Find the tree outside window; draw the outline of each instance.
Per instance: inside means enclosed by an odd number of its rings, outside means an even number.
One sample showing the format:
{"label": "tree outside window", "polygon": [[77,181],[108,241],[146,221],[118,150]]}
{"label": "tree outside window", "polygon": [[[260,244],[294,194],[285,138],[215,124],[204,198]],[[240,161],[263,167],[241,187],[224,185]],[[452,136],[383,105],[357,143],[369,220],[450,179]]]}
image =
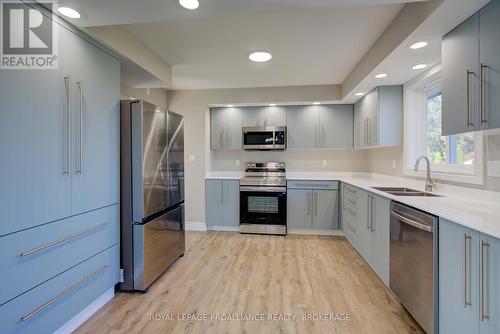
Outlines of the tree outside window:
{"label": "tree outside window", "polygon": [[427,128],[427,154],[432,163],[438,165],[473,165],[475,160],[474,145],[474,134],[465,134],[449,136],[442,136],[442,89],[440,85],[426,90]]}

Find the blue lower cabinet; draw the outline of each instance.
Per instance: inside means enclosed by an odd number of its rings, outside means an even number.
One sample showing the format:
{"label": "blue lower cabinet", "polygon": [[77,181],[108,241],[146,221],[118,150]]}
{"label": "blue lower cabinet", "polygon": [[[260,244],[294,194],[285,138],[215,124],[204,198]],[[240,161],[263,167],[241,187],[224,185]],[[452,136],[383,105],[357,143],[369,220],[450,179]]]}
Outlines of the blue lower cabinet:
{"label": "blue lower cabinet", "polygon": [[0,255],[0,268],[2,268],[2,275],[0,275],[0,286],[9,288],[0,288],[0,306],[21,294],[119,242],[119,222],[120,216],[119,205],[112,206],[16,233],[0,237],[1,250]]}
{"label": "blue lower cabinet", "polygon": [[480,298],[483,304],[479,314],[480,334],[495,334],[500,333],[500,239],[499,239],[480,233],[480,248],[479,269],[481,273],[480,278],[482,286],[479,290]]}
{"label": "blue lower cabinet", "polygon": [[215,180],[211,179],[206,181],[206,187],[205,191],[206,201],[206,223],[209,228],[216,229],[222,228],[237,229],[239,226],[240,199],[239,188],[239,180]]}
{"label": "blue lower cabinet", "polygon": [[441,218],[439,222],[439,332],[444,334],[451,333],[460,333],[475,334],[479,333],[479,238],[478,232]]}
{"label": "blue lower cabinet", "polygon": [[111,288],[119,281],[119,243],[76,266],[3,305],[0,306],[0,320],[1,332],[5,334],[52,333]]}

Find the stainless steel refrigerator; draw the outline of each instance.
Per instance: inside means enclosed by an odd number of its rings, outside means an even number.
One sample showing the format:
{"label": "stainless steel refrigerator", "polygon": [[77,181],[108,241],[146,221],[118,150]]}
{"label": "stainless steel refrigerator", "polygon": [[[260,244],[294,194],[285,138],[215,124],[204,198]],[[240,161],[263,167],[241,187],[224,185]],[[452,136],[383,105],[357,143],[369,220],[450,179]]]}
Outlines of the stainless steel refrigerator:
{"label": "stainless steel refrigerator", "polygon": [[183,116],[163,109],[142,100],[121,101],[121,263],[123,270],[123,281],[119,286],[123,290],[147,291],[151,284],[159,278],[179,257],[183,256],[185,248],[184,221],[184,145]]}

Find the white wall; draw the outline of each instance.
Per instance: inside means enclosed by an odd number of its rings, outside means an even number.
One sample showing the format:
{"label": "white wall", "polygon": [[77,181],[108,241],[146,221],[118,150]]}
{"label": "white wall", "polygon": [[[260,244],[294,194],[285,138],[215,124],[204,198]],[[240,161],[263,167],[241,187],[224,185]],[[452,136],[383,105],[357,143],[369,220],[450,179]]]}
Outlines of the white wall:
{"label": "white wall", "polygon": [[147,89],[143,88],[135,88],[129,87],[123,83],[121,85],[121,99],[128,99],[132,97],[134,98],[141,99],[158,106],[165,108],[167,107],[167,98],[166,89],[160,88],[153,88],[149,89],[149,94]]}
{"label": "white wall", "polygon": [[[167,91],[168,108],[185,116],[185,146],[186,172],[186,222],[205,222],[205,178],[206,172],[218,168],[228,170],[234,169],[234,160],[239,159],[243,162],[253,160],[277,159],[279,156],[265,155],[246,154],[238,151],[218,154],[209,150],[209,105],[236,103],[268,103],[272,102],[281,103],[324,101],[333,101],[340,100],[340,85],[319,85],[315,86],[301,86],[260,88]],[[331,161],[330,166],[345,166],[345,171],[350,169],[359,154],[355,152],[310,152],[306,154],[291,151],[285,153],[280,160],[287,162],[293,162],[291,168],[300,168],[314,169],[318,167],[318,162],[328,156]],[[189,155],[196,157],[194,162],[189,162]]]}
{"label": "white wall", "polygon": [[[363,151],[347,150],[289,150],[282,152],[249,152],[241,150],[235,151],[212,151],[210,154],[210,162],[212,171],[238,171],[244,169],[244,162],[257,161],[274,161],[285,162],[288,171],[351,171],[360,172],[366,170],[367,162]],[[236,160],[240,160],[241,166],[236,166]],[[327,166],[323,168],[323,160],[326,160]]]}

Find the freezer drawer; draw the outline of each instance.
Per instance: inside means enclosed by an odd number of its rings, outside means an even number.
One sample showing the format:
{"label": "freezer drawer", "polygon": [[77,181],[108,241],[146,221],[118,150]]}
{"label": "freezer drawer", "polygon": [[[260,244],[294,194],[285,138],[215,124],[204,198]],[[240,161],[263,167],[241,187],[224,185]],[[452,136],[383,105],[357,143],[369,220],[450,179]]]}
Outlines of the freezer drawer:
{"label": "freezer drawer", "polygon": [[134,225],[133,229],[134,249],[134,290],[146,291],[151,284],[157,279],[184,253],[185,247],[184,216],[184,205],[182,204],[163,215],[145,224],[138,225]]}

